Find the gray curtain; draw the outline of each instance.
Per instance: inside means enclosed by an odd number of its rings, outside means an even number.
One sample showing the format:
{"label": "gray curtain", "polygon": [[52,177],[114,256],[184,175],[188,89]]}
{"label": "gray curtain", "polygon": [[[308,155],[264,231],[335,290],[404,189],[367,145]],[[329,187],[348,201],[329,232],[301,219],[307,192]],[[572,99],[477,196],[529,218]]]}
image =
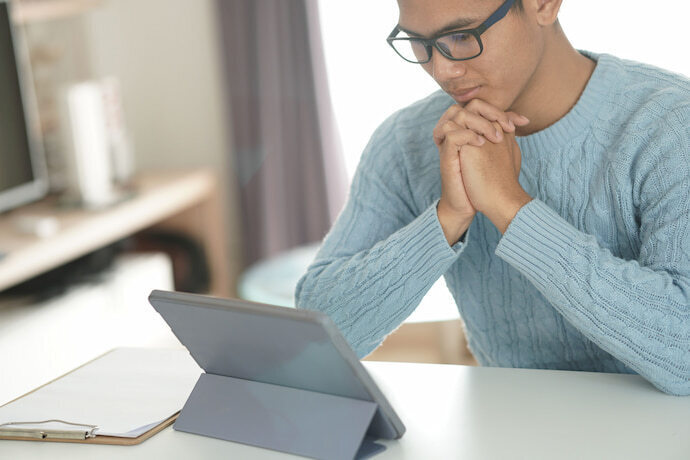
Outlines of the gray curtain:
{"label": "gray curtain", "polygon": [[316,0],[218,0],[226,75],[235,173],[239,177],[246,265],[299,245],[322,240],[344,203],[347,185],[340,141],[334,121],[327,82]]}

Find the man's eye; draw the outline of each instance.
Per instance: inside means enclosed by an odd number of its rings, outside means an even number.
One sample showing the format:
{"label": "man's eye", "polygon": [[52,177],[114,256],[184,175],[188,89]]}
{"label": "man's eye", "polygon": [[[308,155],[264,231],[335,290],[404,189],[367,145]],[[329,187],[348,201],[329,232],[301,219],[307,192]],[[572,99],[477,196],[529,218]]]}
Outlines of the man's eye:
{"label": "man's eye", "polygon": [[451,40],[456,43],[464,42],[469,40],[471,39],[471,35],[466,33],[457,33],[459,34],[454,34],[450,36]]}

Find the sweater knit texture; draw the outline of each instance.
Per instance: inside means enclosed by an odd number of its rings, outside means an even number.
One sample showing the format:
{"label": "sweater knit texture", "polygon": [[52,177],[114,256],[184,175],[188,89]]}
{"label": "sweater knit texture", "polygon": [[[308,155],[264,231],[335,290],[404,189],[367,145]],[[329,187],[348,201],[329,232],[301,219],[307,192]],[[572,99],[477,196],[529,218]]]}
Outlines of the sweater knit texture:
{"label": "sweater knit texture", "polygon": [[431,130],[454,99],[440,91],[390,116],[374,133],[361,158],[345,206],[306,273],[300,278],[295,295],[298,308],[320,310],[331,317],[360,358],[368,354],[410,315],[436,280],[443,276],[465,324],[470,349],[481,365],[487,366],[637,373],[665,392],[678,395],[690,395],[690,80],[662,69],[608,55],[580,51],[598,64],[575,106],[561,119],[539,132],[516,139],[523,155],[519,183],[533,199],[517,213],[503,236],[483,214],[477,213],[463,240],[449,247],[439,222],[436,207],[441,194],[439,155]]}

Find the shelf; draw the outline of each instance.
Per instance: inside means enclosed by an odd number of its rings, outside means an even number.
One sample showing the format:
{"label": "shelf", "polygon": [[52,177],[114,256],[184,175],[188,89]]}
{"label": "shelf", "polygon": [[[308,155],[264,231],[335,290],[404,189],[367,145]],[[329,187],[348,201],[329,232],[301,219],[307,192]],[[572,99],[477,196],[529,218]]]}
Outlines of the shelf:
{"label": "shelf", "polygon": [[[217,193],[215,175],[210,170],[197,170],[186,172],[158,172],[141,175],[135,182],[136,195],[130,199],[106,209],[97,211],[59,208],[52,197],[14,210],[0,217],[0,252],[7,253],[0,261],[0,291],[135,233],[160,223],[188,210],[213,200]],[[55,235],[45,238],[24,234],[16,229],[16,220],[22,216],[47,216],[57,218],[60,227]],[[205,227],[210,225],[207,217],[199,219]],[[216,239],[225,237],[221,233]]]}
{"label": "shelf", "polygon": [[104,0],[16,0],[13,4],[13,18],[16,23],[25,23],[47,21],[72,16],[82,13],[102,4]]}

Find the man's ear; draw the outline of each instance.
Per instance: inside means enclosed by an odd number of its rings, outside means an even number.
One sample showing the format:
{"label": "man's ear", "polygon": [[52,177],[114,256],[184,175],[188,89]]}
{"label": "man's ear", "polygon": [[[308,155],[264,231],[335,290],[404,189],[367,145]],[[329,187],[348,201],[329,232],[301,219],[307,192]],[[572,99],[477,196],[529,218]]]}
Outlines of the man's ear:
{"label": "man's ear", "polygon": [[523,6],[532,10],[531,12],[534,16],[536,21],[539,25],[546,26],[551,25],[557,21],[557,17],[561,6],[562,0],[523,0]]}

